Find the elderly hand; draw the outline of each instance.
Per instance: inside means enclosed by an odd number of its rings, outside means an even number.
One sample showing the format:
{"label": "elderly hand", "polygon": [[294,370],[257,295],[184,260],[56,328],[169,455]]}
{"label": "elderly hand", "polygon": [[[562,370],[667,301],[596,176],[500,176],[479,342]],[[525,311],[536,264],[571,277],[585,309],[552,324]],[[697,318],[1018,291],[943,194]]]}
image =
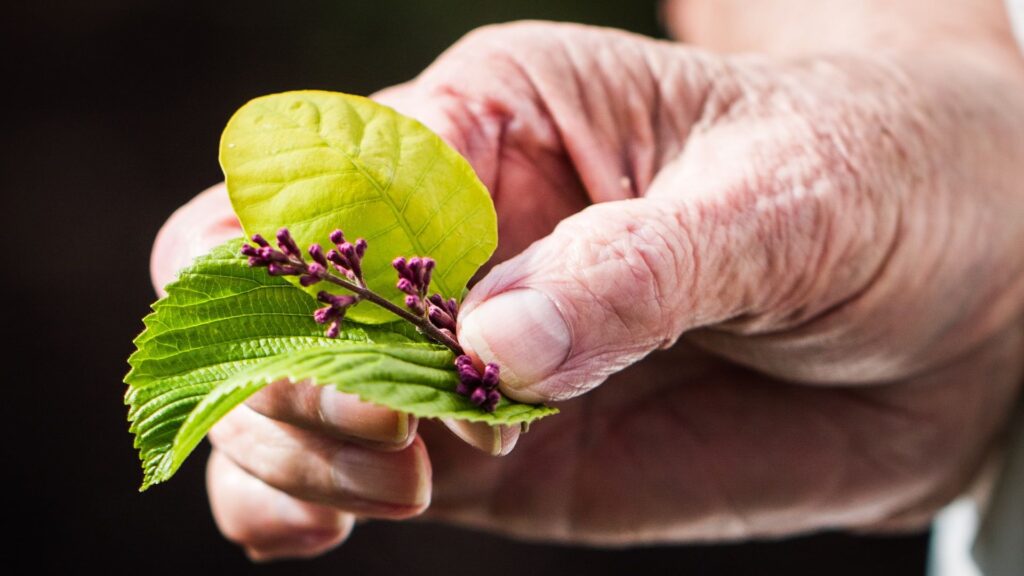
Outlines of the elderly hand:
{"label": "elderly hand", "polygon": [[[985,52],[954,48],[796,57],[723,56],[619,32],[571,25],[528,23],[480,29],[459,42],[415,80],[377,95],[380,100],[424,121],[467,156],[495,197],[501,236],[497,264],[468,294],[460,320],[460,342],[480,358],[502,365],[504,393],[521,400],[561,402],[562,415],[540,422],[510,455],[497,459],[465,444],[496,453],[510,453],[519,432],[449,424],[464,443],[440,427],[309,386],[279,384],[269,388],[217,425],[208,479],[213,510],[223,532],[258,558],[317,554],[343,540],[355,516],[401,518],[415,514],[532,538],[605,543],[699,540],[787,534],[822,528],[888,529],[918,526],[971,479],[1004,421],[1024,375],[1024,161],[1024,77]],[[174,215],[157,242],[158,263],[180,262],[237,231],[221,188],[214,188]],[[174,272],[170,266],[153,271],[159,286]]]}

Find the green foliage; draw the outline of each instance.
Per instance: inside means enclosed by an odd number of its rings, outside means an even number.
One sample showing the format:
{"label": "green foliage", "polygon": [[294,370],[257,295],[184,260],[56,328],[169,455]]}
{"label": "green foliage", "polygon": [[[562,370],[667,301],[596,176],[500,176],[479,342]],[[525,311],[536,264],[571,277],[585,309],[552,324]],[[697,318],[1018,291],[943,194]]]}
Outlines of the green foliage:
{"label": "green foliage", "polygon": [[126,377],[129,418],[145,474],[143,488],[169,479],[214,423],[228,411],[267,384],[276,380],[309,381],[358,395],[365,400],[422,417],[448,417],[499,424],[525,423],[556,412],[552,409],[503,400],[495,412],[485,413],[454,392],[457,381],[450,350],[429,342],[405,322],[382,325],[361,325],[347,320],[340,339],[327,339],[311,316],[318,303],[302,289],[259,268],[250,268],[238,253],[241,240],[222,245],[181,272],[177,281],[167,286],[167,296],[153,305],[153,313],[144,319],[146,329],[135,341],[138,350],[128,359],[132,369]]}
{"label": "green foliage", "polygon": [[[231,119],[222,136],[220,158],[232,203],[247,234],[260,233],[270,239],[279,227],[287,226],[298,243],[303,246],[316,242],[329,247],[328,234],[340,226],[350,238],[365,237],[370,246],[363,264],[367,286],[401,306],[403,295],[394,287],[395,277],[389,262],[397,256],[428,256],[437,260],[432,289],[446,296],[460,296],[472,275],[492,254],[497,244],[496,215],[488,193],[466,160],[422,124],[368,99],[345,94],[315,91],[299,91],[266,96],[247,103]],[[367,323],[393,322],[395,317],[374,306],[356,306],[349,317]]]}

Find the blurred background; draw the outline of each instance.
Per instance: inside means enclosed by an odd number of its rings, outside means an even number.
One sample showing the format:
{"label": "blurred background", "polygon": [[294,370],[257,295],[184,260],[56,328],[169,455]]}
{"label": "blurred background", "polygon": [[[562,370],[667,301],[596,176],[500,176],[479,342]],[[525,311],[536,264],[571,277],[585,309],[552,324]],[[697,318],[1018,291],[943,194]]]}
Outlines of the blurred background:
{"label": "blurred background", "polygon": [[[146,574],[481,574],[787,574],[923,574],[927,536],[875,537],[829,534],[775,542],[612,551],[526,544],[484,534],[418,522],[364,524],[342,548],[314,561],[254,566],[217,532],[207,507],[203,483],[205,447],[198,451],[173,481],[139,495],[140,472],[121,401],[127,357],[153,295],[148,276],[149,248],[160,225],[177,206],[222,177],[216,161],[218,137],[229,115],[252,96],[311,87],[363,94],[409,79],[464,33],[482,24],[527,18],[585,22],[661,36],[656,2],[645,0],[432,0],[428,2],[311,0],[228,2],[93,0],[74,3],[25,2],[5,7],[0,36],[6,105],[0,154],[4,248],[10,255],[30,251],[29,259],[14,259],[2,268],[8,348],[2,471],[14,480],[5,524],[16,532],[3,564],[73,573],[89,569]],[[46,554],[28,551],[39,543]]]}

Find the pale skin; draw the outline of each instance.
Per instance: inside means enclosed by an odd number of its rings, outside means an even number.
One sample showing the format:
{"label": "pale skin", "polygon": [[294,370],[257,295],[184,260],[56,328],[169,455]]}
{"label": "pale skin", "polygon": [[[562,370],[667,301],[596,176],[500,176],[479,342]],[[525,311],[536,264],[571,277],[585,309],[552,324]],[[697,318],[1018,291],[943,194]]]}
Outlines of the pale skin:
{"label": "pale skin", "polygon": [[[376,98],[426,122],[468,158],[494,195],[501,237],[493,268],[471,289],[460,318],[460,343],[476,357],[502,365],[504,393],[520,400],[556,402],[562,411],[521,437],[517,429],[422,421],[303,383],[276,383],[225,418],[212,432],[208,484],[213,513],[222,532],[255,559],[314,556],[342,543],[358,518],[424,517],[540,540],[604,544],[714,540],[800,533],[817,529],[889,530],[919,527],[969,483],[993,448],[1024,380],[1024,61],[1013,44],[1000,1],[886,2],[886,10],[872,10],[872,2],[692,0],[667,5],[666,18],[674,32],[701,48],[583,26],[525,23],[480,29],[461,40],[414,81],[381,92]],[[161,232],[154,249],[154,283],[162,287],[190,257],[240,233],[222,186],[213,187],[179,210]]]}

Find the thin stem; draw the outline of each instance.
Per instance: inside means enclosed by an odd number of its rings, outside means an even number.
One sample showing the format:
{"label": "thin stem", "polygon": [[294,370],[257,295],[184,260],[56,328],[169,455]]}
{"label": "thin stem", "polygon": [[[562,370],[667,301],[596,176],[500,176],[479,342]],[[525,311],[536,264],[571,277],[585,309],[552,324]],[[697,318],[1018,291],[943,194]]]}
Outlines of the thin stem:
{"label": "thin stem", "polygon": [[[459,356],[465,353],[457,341],[443,333],[426,318],[415,315],[379,295],[363,285],[350,282],[332,274],[328,269],[321,278],[327,281],[353,292],[362,300],[367,300],[389,311],[414,325],[422,333],[447,347]],[[293,263],[308,271],[308,265],[303,261],[293,258],[288,259]]]}

